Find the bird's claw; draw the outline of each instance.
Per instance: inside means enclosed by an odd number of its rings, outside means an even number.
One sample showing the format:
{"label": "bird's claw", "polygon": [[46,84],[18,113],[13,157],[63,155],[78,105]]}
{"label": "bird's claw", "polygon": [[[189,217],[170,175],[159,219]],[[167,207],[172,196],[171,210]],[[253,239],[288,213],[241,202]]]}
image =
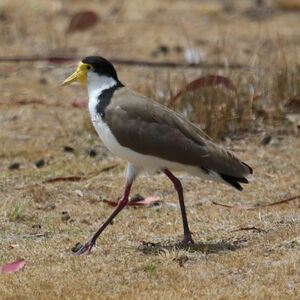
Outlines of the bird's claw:
{"label": "bird's claw", "polygon": [[76,255],[80,255],[86,253],[86,254],[90,254],[91,252],[91,250],[95,244],[94,242],[90,241],[89,241],[79,249],[75,254]]}
{"label": "bird's claw", "polygon": [[185,233],[183,241],[179,244],[179,247],[182,248],[188,247],[189,245],[194,244],[194,240],[192,238],[192,234],[190,233],[186,234]]}

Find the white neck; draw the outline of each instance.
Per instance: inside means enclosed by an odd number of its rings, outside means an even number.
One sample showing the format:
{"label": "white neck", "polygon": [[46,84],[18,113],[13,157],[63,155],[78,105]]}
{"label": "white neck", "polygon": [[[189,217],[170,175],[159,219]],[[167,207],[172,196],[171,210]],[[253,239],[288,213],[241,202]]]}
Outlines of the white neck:
{"label": "white neck", "polygon": [[116,80],[110,77],[106,76],[100,76],[96,73],[92,72],[88,72],[87,75],[87,84],[89,100],[89,110],[93,121],[98,119],[102,117],[98,115],[96,111],[96,107],[98,103],[99,99],[99,95],[105,90],[116,85],[117,84]]}
{"label": "white neck", "polygon": [[92,72],[88,72],[87,75],[87,82],[88,94],[90,99],[97,97],[102,93],[102,91],[112,87],[117,84],[116,80],[110,77],[106,76],[100,76],[96,73]]}

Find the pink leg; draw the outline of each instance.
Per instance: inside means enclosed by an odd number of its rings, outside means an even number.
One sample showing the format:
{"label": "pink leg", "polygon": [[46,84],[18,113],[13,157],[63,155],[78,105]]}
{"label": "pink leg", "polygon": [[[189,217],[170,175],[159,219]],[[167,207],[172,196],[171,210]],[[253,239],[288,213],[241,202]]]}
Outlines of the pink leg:
{"label": "pink leg", "polygon": [[186,213],[183,194],[183,189],[180,180],[176,177],[167,169],[165,169],[164,172],[173,183],[176,190],[178,194],[181,212],[183,224],[184,232],[184,238],[181,244],[182,247],[186,246],[191,243],[193,244],[194,242],[192,238],[192,234],[189,228]]}
{"label": "pink leg", "polygon": [[101,233],[111,222],[118,213],[125,207],[128,202],[128,199],[132,183],[128,184],[127,182],[124,193],[121,199],[120,199],[116,208],[113,212],[109,217],[97,231],[86,244],[79,249],[76,253],[77,255],[82,254],[86,252],[89,254],[97,239]]}

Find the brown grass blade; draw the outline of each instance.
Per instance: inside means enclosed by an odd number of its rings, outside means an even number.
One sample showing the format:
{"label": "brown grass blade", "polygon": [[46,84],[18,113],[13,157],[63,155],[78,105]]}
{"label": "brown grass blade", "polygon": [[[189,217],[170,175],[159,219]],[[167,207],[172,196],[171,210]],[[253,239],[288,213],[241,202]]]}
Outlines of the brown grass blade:
{"label": "brown grass blade", "polygon": [[70,181],[74,182],[79,181],[83,178],[80,176],[72,176],[68,177],[61,177],[51,178],[44,181],[41,183],[49,183],[61,181]]}

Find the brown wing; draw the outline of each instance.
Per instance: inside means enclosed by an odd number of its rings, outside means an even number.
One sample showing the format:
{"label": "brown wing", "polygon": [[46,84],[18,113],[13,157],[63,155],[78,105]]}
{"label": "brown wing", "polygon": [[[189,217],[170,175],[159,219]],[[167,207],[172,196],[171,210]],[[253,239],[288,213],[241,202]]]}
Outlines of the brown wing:
{"label": "brown wing", "polygon": [[219,173],[235,177],[244,177],[251,173],[251,169],[245,164],[240,161],[234,154],[211,142],[203,132],[199,128],[179,114],[174,112],[156,102],[126,88],[122,88],[114,93],[114,100],[110,103],[105,112],[105,120],[120,144],[142,154],[157,156],[164,159],[184,164],[198,166],[203,169],[212,170]]}

